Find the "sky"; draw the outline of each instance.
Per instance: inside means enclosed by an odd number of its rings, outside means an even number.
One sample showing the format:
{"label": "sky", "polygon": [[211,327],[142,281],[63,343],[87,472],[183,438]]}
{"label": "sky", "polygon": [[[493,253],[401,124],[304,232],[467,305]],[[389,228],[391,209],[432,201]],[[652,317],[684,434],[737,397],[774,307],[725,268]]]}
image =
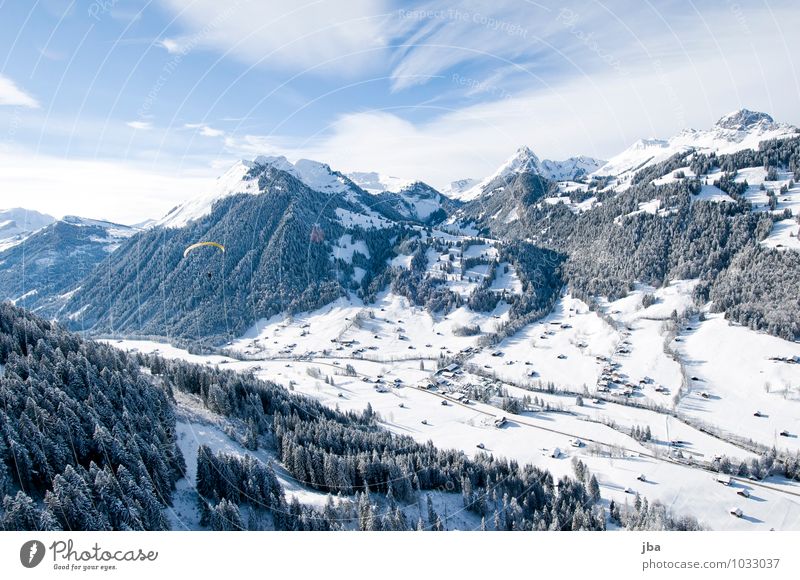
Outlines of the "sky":
{"label": "sky", "polygon": [[0,0],[0,207],[26,207],[61,217],[68,214],[131,223],[161,217],[177,204],[197,196],[236,160],[262,154],[317,159],[340,171],[373,171],[408,179],[420,179],[440,188],[457,179],[485,177],[522,145],[530,146],[540,158],[561,159],[580,154],[607,160],[642,137],[668,137],[685,128],[707,128],[727,112],[743,108],[768,112],[778,121],[800,125],[800,80],[793,56],[800,53],[800,16],[792,1],[695,1],[536,2],[525,0],[459,1],[323,0]]}

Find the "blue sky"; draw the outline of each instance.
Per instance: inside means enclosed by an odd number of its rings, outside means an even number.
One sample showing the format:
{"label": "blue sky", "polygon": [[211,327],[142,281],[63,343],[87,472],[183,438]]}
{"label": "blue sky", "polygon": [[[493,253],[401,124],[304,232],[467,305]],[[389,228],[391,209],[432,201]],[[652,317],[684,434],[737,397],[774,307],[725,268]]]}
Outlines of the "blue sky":
{"label": "blue sky", "polygon": [[129,222],[162,215],[176,204],[197,194],[237,158],[280,153],[292,159],[310,156],[343,171],[376,171],[407,178],[419,178],[439,187],[462,177],[484,177],[523,143],[543,157],[558,159],[581,153],[607,159],[641,137],[670,135],[686,127],[706,128],[726,112],[742,107],[767,111],[778,120],[800,124],[800,84],[793,56],[800,53],[797,11],[790,2],[590,2],[468,1],[454,2],[227,0],[43,0],[27,2],[6,0],[0,7],[0,207],[20,205],[59,215],[70,213]]}

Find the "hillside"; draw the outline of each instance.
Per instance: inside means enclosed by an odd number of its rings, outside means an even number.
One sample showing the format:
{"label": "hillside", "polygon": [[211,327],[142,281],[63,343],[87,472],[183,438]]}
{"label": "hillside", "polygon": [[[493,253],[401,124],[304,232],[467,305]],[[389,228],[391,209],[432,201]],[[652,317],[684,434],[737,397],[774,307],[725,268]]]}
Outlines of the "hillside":
{"label": "hillside", "polygon": [[138,231],[134,228],[113,223],[70,216],[66,216],[30,233],[17,243],[0,252],[0,299],[5,299],[48,317],[61,315],[61,308],[84,278],[88,275],[126,240]]}

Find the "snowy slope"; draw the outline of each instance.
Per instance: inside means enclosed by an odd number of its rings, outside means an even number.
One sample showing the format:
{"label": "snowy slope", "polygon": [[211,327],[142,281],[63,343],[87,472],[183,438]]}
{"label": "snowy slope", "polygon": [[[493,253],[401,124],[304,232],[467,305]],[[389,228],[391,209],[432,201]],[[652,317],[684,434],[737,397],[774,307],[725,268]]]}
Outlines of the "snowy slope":
{"label": "snowy slope", "polygon": [[251,162],[245,161],[239,161],[224,174],[218,178],[212,187],[204,194],[173,209],[163,218],[156,222],[156,226],[179,228],[210,213],[212,207],[214,203],[226,197],[240,193],[253,194],[260,193],[257,180],[246,177],[252,166]]}
{"label": "snowy slope", "polygon": [[73,216],[65,217],[31,233],[18,242],[0,250],[0,300],[6,299],[47,316],[55,314],[92,269],[115,251],[126,239],[140,231],[135,228],[109,222]]}
{"label": "snowy slope", "polygon": [[[457,392],[496,381],[464,372],[432,391],[415,387],[430,378],[434,363],[420,354],[410,359],[382,352],[373,360],[352,356],[347,349],[322,356],[300,358],[289,356],[275,357],[261,350],[259,360],[239,361],[227,358],[226,368],[243,372],[249,371],[344,411],[362,411],[369,403],[387,429],[442,447],[462,449],[471,457],[482,450],[550,470],[556,478],[572,474],[571,458],[580,458],[598,478],[605,501],[614,500],[621,505],[634,501],[626,489],[639,492],[650,501],[661,500],[675,515],[693,515],[712,529],[748,530],[795,529],[800,519],[800,504],[793,495],[800,487],[776,476],[761,482],[734,481],[731,486],[721,485],[704,466],[716,455],[725,455],[741,461],[750,461],[754,454],[654,410],[636,408],[610,401],[577,403],[574,395],[525,391],[512,385],[503,385],[509,396],[534,395],[551,410],[533,410],[515,414],[500,411],[495,401],[459,403]],[[191,496],[192,455],[200,441],[241,455],[247,452],[225,437],[219,427],[212,424],[198,425],[180,423],[180,444],[187,453],[187,480],[179,485],[180,493]],[[320,312],[281,322],[274,337],[279,346],[298,339],[295,333],[308,324],[314,341],[318,330],[328,330],[330,312]],[[389,300],[379,315],[400,324],[394,317],[404,315],[403,324],[415,329],[414,342],[433,340],[436,334],[408,319],[406,305]],[[354,340],[363,347],[374,329],[350,327],[339,343]],[[628,435],[632,426],[650,426],[653,440],[643,444]],[[695,463],[670,459],[670,439],[683,441],[683,454]],[[175,509],[191,522],[190,501],[178,501]],[[508,425],[500,429],[493,426],[494,417],[502,414],[508,418]],[[727,511],[733,506],[741,507],[746,517],[733,519]],[[184,351],[162,351],[169,356],[196,360]],[[743,488],[750,490],[750,499],[736,494]],[[348,364],[356,372],[353,377],[344,370]],[[573,444],[577,436],[584,442],[577,447]],[[317,503],[309,494],[302,501]],[[303,494],[302,488],[288,492]],[[555,447],[562,452],[553,458]],[[210,364],[222,363],[217,357]]]}
{"label": "snowy slope", "polygon": [[441,190],[443,194],[453,199],[461,199],[462,194],[480,182],[480,180],[472,178],[465,178],[453,181],[446,187]]}
{"label": "snowy slope", "polygon": [[214,203],[226,197],[238,194],[246,194],[255,195],[268,192],[268,187],[261,188],[257,177],[249,175],[252,169],[260,167],[271,167],[289,173],[313,190],[325,193],[347,193],[353,185],[340,174],[334,171],[326,164],[302,158],[293,164],[282,156],[272,157],[260,156],[251,161],[242,160],[233,165],[225,174],[218,178],[212,187],[204,194],[175,208],[154,225],[158,226],[179,228],[210,213]]}
{"label": "snowy slope", "polygon": [[357,185],[369,193],[374,194],[378,194],[384,192],[396,192],[412,184],[413,180],[396,177],[383,174],[376,172],[352,172],[347,174],[347,177]]}
{"label": "snowy slope", "polygon": [[34,211],[22,208],[12,208],[10,209],[0,210],[0,251],[7,249],[19,243],[32,233],[54,222],[55,218],[49,215]]}
{"label": "snowy slope", "polygon": [[601,166],[604,162],[585,156],[573,157],[563,161],[540,160],[527,145],[518,149],[496,172],[471,187],[458,192],[453,192],[452,197],[464,201],[474,200],[484,195],[488,195],[510,183],[516,176],[522,173],[529,173],[536,174],[553,181],[572,180],[593,172]]}
{"label": "snowy slope", "polygon": [[711,128],[707,130],[688,129],[668,139],[640,139],[626,150],[610,159],[606,164],[594,171],[595,175],[605,175],[616,176],[621,180],[631,177],[633,173],[646,166],[663,161],[676,153],[693,150],[707,153],[713,151],[721,154],[725,154],[747,149],[756,149],[761,141],[797,135],[798,128],[782,123],[776,123],[768,114],[741,109],[724,116]]}

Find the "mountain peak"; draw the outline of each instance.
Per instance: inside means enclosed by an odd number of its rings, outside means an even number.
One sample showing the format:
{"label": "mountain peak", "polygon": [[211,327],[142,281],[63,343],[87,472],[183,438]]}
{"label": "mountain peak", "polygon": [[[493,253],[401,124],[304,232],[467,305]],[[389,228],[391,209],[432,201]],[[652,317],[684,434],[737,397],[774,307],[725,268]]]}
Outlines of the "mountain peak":
{"label": "mountain peak", "polygon": [[741,131],[750,129],[758,125],[773,125],[774,121],[772,117],[766,113],[748,110],[743,108],[732,112],[724,116],[716,122],[715,127],[733,130],[737,130]]}
{"label": "mountain peak", "polygon": [[798,128],[785,123],[775,122],[771,116],[762,112],[740,109],[723,116],[709,129],[686,129],[667,139],[640,139],[627,149],[614,157],[605,165],[596,171],[597,175],[624,176],[629,177],[646,166],[658,163],[679,152],[696,151],[706,153],[728,154],[747,149],[757,149],[761,141],[797,136]]}
{"label": "mountain peak", "polygon": [[534,172],[538,170],[539,162],[538,156],[527,146],[520,146],[506,164],[509,167],[519,168],[519,172],[532,170]]}

